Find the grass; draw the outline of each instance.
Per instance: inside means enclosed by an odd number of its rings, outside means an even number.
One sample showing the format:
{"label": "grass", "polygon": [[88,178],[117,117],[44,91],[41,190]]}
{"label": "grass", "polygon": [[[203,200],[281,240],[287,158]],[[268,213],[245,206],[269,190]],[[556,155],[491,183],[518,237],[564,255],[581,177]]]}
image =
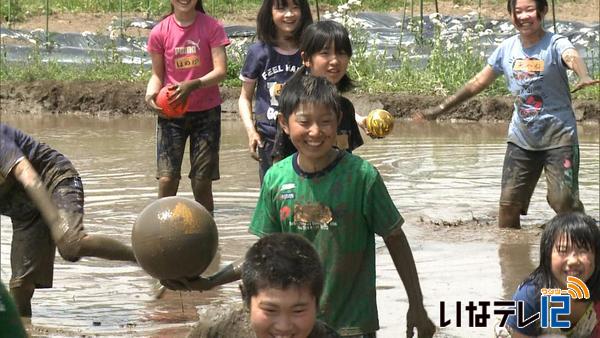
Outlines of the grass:
{"label": "grass", "polygon": [[[414,64],[407,56],[409,51],[399,52],[396,58],[400,58],[401,66],[396,69],[381,70],[381,64],[388,61],[386,55],[370,56],[358,53],[353,56],[348,72],[358,85],[357,92],[378,93],[384,92],[427,95],[446,96],[456,91],[485,65],[485,59],[464,49],[460,52],[452,53],[434,51],[425,67]],[[138,82],[145,83],[150,76],[150,69],[141,66],[123,63],[119,56],[108,53],[95,59],[91,64],[84,66],[76,66],[43,60],[41,51],[37,50],[27,59],[20,62],[6,62],[4,55],[0,55],[0,82],[17,81],[32,81],[42,79],[60,81],[86,80],[105,81]],[[230,87],[240,87],[239,73],[242,65],[241,55],[232,55],[230,50],[227,78],[222,85]],[[503,76],[492,84],[482,95],[493,96],[508,95]],[[600,99],[600,85],[580,90],[573,96],[577,99]],[[596,69],[594,78],[600,78],[600,73]]]}
{"label": "grass", "polygon": [[[166,0],[105,0],[101,1],[93,0],[48,0],[50,4],[50,13],[65,12],[99,12],[103,13],[112,12],[117,13],[121,11],[146,13],[152,16],[159,16],[168,12],[170,8],[170,2]],[[46,10],[46,0],[5,0],[0,3],[0,15],[7,21],[20,21],[32,15],[43,15]],[[206,11],[217,17],[227,14],[231,14],[241,10],[258,9],[263,0],[203,0],[203,6]],[[393,1],[381,0],[364,0],[364,10],[383,11],[401,8],[399,4]],[[341,0],[319,0],[320,8],[334,8],[346,1]],[[310,6],[315,7],[315,0],[309,0]]]}
{"label": "grass", "polygon": [[[168,0],[104,0],[100,1],[94,0],[2,0],[0,4],[0,14],[4,21],[21,21],[32,15],[40,15],[46,13],[46,4],[49,3],[49,13],[70,12],[75,13],[86,12],[107,13],[112,12],[117,13],[121,11],[145,13],[150,17],[163,15],[169,11],[170,5]],[[218,17],[229,14],[233,14],[242,10],[258,9],[263,0],[203,0],[203,7],[212,15]],[[367,11],[388,11],[401,9],[403,1],[375,0],[362,0],[362,8]],[[346,0],[318,0],[321,9],[332,9],[346,2]],[[481,0],[452,0],[452,4],[477,6]],[[485,0],[481,2],[493,4],[504,4],[504,0]],[[412,0],[407,0],[407,4],[413,4],[414,9],[418,9],[420,2]],[[316,8],[316,0],[308,0],[312,8]],[[433,4],[435,0],[421,0],[425,3]],[[574,2],[578,0],[558,0],[558,2]]]}

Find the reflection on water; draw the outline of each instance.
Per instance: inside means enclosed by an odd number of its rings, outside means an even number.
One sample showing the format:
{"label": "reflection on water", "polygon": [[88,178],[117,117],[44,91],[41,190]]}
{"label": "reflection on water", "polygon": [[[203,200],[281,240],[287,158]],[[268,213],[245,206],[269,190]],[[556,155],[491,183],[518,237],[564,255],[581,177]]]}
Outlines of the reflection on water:
{"label": "reflection on water", "polygon": [[[408,221],[405,227],[419,271],[426,305],[431,317],[439,325],[440,301],[446,301],[448,317],[455,301],[499,300],[510,296],[518,282],[537,265],[539,230],[537,226],[554,215],[545,200],[545,179],[541,179],[531,202],[529,215],[522,220],[526,230],[519,232],[501,231],[490,225],[477,231],[423,226],[417,219],[447,220],[489,218],[496,214],[506,129],[505,124],[447,124],[398,122],[392,135],[382,140],[369,140],[356,152],[379,169],[396,204]],[[168,292],[164,300],[152,301],[151,279],[136,266],[95,259],[84,259],[75,265],[56,258],[54,289],[37,290],[33,300],[33,326],[59,330],[62,335],[90,334],[119,335],[184,335],[189,325],[197,319],[197,309],[204,305],[225,306],[240,299],[236,283],[203,293]],[[82,175],[86,196],[86,226],[89,231],[103,233],[129,243],[131,228],[138,214],[157,194],[155,175],[155,120],[149,117],[123,117],[99,118],[72,116],[3,116],[2,120],[31,134],[62,152],[71,159]],[[246,230],[258,196],[257,165],[247,154],[245,132],[238,121],[224,121],[221,151],[221,180],[214,184],[216,210],[215,215],[220,237],[220,254],[211,269],[240,257],[255,239]],[[397,337],[405,332],[406,295],[383,242],[378,238],[377,273],[379,313],[382,328],[377,337]],[[580,191],[587,212],[599,218],[599,135],[597,125],[585,125],[580,128],[581,150]],[[1,241],[2,278],[6,283],[10,276],[9,258],[11,230],[9,220],[2,216]],[[459,328],[453,324],[441,330],[440,337],[491,336],[491,328],[473,329],[464,324]],[[192,198],[189,180],[182,179],[179,195]],[[186,156],[183,173],[189,169]]]}

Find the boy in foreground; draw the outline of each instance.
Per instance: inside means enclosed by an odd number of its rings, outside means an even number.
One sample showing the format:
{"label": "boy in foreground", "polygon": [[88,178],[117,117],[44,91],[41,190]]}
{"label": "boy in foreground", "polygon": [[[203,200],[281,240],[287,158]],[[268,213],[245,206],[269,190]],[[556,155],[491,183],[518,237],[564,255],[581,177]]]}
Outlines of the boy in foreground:
{"label": "boy in foreground", "polygon": [[213,323],[199,323],[190,333],[188,337],[215,338],[261,338],[276,337],[317,338],[335,338],[340,337],[334,330],[316,319],[319,299],[323,289],[323,270],[318,255],[310,242],[298,235],[286,233],[278,233],[261,238],[247,251],[242,268],[242,283],[241,288],[244,305],[230,313],[224,318]]}
{"label": "boy in foreground", "polygon": [[[298,233],[312,242],[320,257],[326,272],[324,290],[319,303],[319,318],[335,329],[341,336],[358,337],[374,337],[379,327],[376,300],[375,275],[375,234],[382,235],[408,295],[409,305],[407,316],[407,337],[413,337],[415,327],[419,337],[432,337],[435,327],[427,315],[411,250],[401,226],[404,221],[393,203],[377,170],[365,160],[334,147],[338,122],[341,115],[338,92],[326,79],[306,75],[294,77],[285,85],[279,100],[282,130],[287,133],[298,152],[275,164],[266,174],[249,231],[260,237],[279,232]],[[168,288],[204,290],[232,281],[239,277],[239,261],[210,277],[175,283],[166,280]]]}

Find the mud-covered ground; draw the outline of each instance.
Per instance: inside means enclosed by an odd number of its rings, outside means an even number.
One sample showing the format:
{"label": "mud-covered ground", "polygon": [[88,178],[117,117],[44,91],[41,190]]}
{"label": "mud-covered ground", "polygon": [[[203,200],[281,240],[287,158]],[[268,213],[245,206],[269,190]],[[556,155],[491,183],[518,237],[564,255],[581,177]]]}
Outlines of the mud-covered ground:
{"label": "mud-covered ground", "polygon": [[[144,101],[145,83],[105,82],[79,82],[32,81],[34,82],[4,83],[0,86],[0,114],[29,114],[68,113],[101,115],[124,114],[151,114]],[[439,97],[397,94],[393,93],[381,93],[377,94],[348,94],[360,114],[367,114],[370,110],[378,108],[386,109],[398,118],[410,118],[413,113],[432,107],[440,103],[443,98]],[[440,118],[477,121],[498,121],[510,119],[512,111],[512,100],[507,97],[487,97],[479,95]],[[600,102],[592,100],[575,100],[574,105],[577,121],[598,121],[600,117]],[[237,100],[240,92],[239,88],[221,88],[224,118],[237,118]]]}
{"label": "mud-covered ground", "polygon": [[[501,297],[534,268],[534,256],[524,256],[538,240],[545,218],[532,211],[522,231],[498,230],[495,208],[478,208],[471,216],[459,218],[445,215],[449,204],[470,205],[458,192],[469,188],[469,196],[487,197],[480,194],[492,172],[499,172],[501,153],[494,153],[494,142],[477,147],[478,141],[460,141],[462,132],[475,137],[468,129],[506,123],[426,124],[423,133],[433,125],[445,125],[458,140],[457,153],[443,153],[448,137],[432,141],[407,135],[401,140],[367,140],[360,151],[387,175],[390,191],[403,191],[395,197],[400,204],[400,196],[417,196],[409,185],[398,185],[405,179],[422,188],[440,192],[427,194],[437,203],[427,204],[432,212],[416,211],[403,213],[407,221],[406,231],[414,251],[424,292],[428,298],[428,310],[435,323],[439,323],[439,301],[452,299],[447,292],[474,279],[490,283],[460,291],[455,298],[486,299]],[[151,114],[143,100],[145,84],[83,82],[63,83],[40,81],[28,83],[3,83],[0,87],[0,120],[28,130],[71,155],[87,178],[88,191],[96,203],[86,203],[88,217],[95,217],[102,231],[109,231],[108,223],[120,224],[115,218],[131,218],[125,210],[140,210],[144,200],[139,191],[151,191],[155,183],[152,174],[146,177],[146,168],[152,168],[152,131],[144,133],[139,121],[150,121],[149,129],[154,129],[154,118],[122,118],[122,114]],[[37,308],[51,311],[38,313],[27,327],[31,337],[120,336],[184,337],[197,319],[204,323],[231,310],[228,302],[240,296],[222,290],[212,296],[200,294],[182,296],[177,292],[158,302],[143,300],[147,291],[142,291],[141,300],[118,296],[119,292],[130,293],[133,285],[141,290],[149,288],[137,279],[107,272],[91,277],[91,263],[82,275],[71,280],[77,266],[57,277],[56,288],[45,293],[36,293]],[[246,139],[241,124],[235,121],[225,121],[241,128],[229,133],[226,149],[222,154],[223,163],[236,163],[222,170],[227,187],[217,185],[221,206],[215,219],[222,227],[223,253],[233,257],[239,249],[241,234],[232,229],[246,221],[245,217],[230,213],[228,198],[239,202],[242,211],[245,200],[239,197],[257,189],[249,183],[255,177],[254,164],[242,161],[250,159],[245,152],[230,151],[245,146]],[[405,295],[389,257],[380,253],[378,271],[380,320],[386,325],[378,336],[399,338],[403,318],[396,318]],[[442,98],[423,97],[388,94],[371,94],[350,97],[362,115],[372,109],[382,107],[401,117],[408,117],[415,111],[437,104]],[[473,120],[508,119],[511,111],[510,99],[478,96],[449,116]],[[582,193],[588,193],[590,179],[597,188],[597,150],[591,157],[589,148],[581,152],[586,156],[581,176]],[[589,129],[598,128],[598,102],[575,102],[579,117],[596,121]],[[223,88],[225,118],[235,118],[239,88]],[[128,308],[132,319],[116,326],[104,314],[110,306],[121,311]],[[484,337],[478,333],[452,327],[440,330],[435,338],[458,337]],[[59,307],[55,304],[70,304],[71,296],[78,306],[69,305],[67,314],[59,319],[49,315]],[[585,197],[586,208],[597,216],[597,198]],[[86,322],[77,316],[90,307],[83,299],[89,300],[94,309]],[[410,134],[412,123],[399,123],[396,132]],[[102,177],[115,167],[123,181]],[[118,137],[124,131],[129,131],[134,124],[140,130],[125,138]],[[132,153],[121,153],[123,141],[130,142]],[[489,189],[495,194],[501,179],[497,177]],[[71,291],[63,287],[67,282],[82,287]],[[487,158],[498,158],[495,166],[489,167]],[[449,155],[453,158],[450,163],[459,162],[465,165],[454,166],[446,162]],[[90,118],[68,114],[97,115],[102,118]],[[214,306],[208,304],[210,297],[219,297]],[[54,128],[58,120],[69,127]],[[136,121],[122,127],[118,121]],[[88,292],[95,293],[97,298],[82,296]],[[99,139],[89,138],[91,133],[102,135]],[[133,169],[129,169],[130,163],[143,163]],[[100,283],[111,284],[98,292]],[[409,153],[424,152],[414,158]],[[418,200],[405,205],[421,205]],[[550,210],[544,200],[542,210]],[[124,163],[115,162],[116,158],[126,159]],[[391,157],[385,149],[394,149]],[[597,196],[597,189],[592,187],[593,195]],[[422,167],[414,163],[426,163]]]}

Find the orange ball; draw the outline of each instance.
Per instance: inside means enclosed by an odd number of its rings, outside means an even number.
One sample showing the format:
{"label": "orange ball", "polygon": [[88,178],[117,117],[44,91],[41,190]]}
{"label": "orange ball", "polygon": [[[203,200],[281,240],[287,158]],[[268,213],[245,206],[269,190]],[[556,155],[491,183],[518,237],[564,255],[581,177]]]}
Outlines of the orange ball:
{"label": "orange ball", "polygon": [[176,117],[180,117],[186,113],[189,107],[188,100],[182,103],[178,104],[170,104],[169,99],[175,95],[174,89],[170,89],[170,86],[164,86],[159,92],[156,98],[156,103],[162,110],[165,115],[172,118]]}

